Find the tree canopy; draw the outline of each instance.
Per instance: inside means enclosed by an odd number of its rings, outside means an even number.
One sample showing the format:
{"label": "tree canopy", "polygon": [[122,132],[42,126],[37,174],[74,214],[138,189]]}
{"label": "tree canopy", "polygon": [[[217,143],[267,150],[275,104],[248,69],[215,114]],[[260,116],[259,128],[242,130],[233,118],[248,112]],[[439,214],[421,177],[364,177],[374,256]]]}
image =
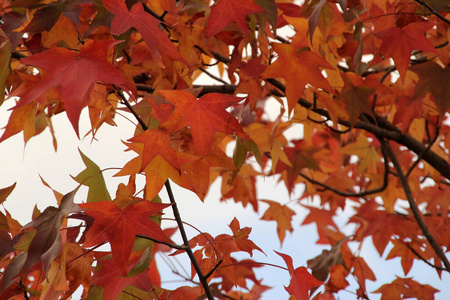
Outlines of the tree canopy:
{"label": "tree canopy", "polygon": [[[56,115],[64,113],[79,139],[91,139],[94,144],[104,126],[116,126],[116,119],[125,118],[136,124],[123,142],[133,157],[113,175],[124,179],[113,196],[106,187],[104,170],[80,150],[85,169],[72,177],[79,187],[60,193],[43,181],[54,193],[58,205],[35,210],[28,223],[22,225],[3,207],[0,213],[0,299],[66,299],[82,289],[82,299],[260,299],[272,285],[284,286],[285,292],[279,299],[338,299],[345,289],[363,300],[376,295],[382,299],[434,299],[439,290],[408,275],[416,261],[427,263],[429,273],[450,273],[450,136],[448,113],[450,106],[450,3],[445,0],[306,0],[302,3],[288,0],[4,0],[0,14],[0,105],[13,103],[0,138],[0,144],[19,133],[26,143],[46,130],[54,138],[48,141],[58,152],[57,128],[52,121]],[[252,242],[251,227],[234,217],[228,225],[230,231],[214,236],[205,230],[189,237],[183,218],[177,204],[183,201],[172,193],[173,184],[192,192],[203,202],[213,182],[221,183],[220,200],[230,199],[262,216],[260,222],[272,221],[279,239],[270,250]],[[328,248],[301,265],[292,260],[292,253],[278,252],[287,235],[307,224],[316,224],[319,244]],[[404,275],[368,291],[366,283],[378,279],[360,249],[369,238],[382,259],[399,258]],[[170,253],[168,260],[187,255],[191,264],[190,276],[174,290],[161,286],[161,265],[155,264],[155,253]],[[258,191],[256,180],[274,176],[289,194],[302,189],[301,196],[290,199],[265,199]],[[257,275],[260,268],[280,268],[290,275],[290,282],[268,282]],[[277,266],[252,258],[254,253],[276,252],[285,264]],[[17,186],[0,183],[0,203],[6,202]],[[292,222],[299,206],[308,211],[300,227]],[[351,211],[345,230],[334,221],[343,211]],[[166,227],[164,213],[172,210],[177,228]],[[89,131],[80,130],[80,114],[88,111]],[[88,190],[83,200],[76,196],[80,188]],[[111,149],[114,156],[121,156],[123,150]],[[168,194],[168,202],[161,201],[161,193]]]}

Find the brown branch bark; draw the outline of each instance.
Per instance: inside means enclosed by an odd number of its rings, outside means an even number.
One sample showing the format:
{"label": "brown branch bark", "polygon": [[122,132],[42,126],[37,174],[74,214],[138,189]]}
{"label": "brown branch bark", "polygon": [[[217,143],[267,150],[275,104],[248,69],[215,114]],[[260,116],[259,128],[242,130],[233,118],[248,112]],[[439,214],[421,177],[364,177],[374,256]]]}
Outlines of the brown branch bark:
{"label": "brown branch bark", "polygon": [[407,178],[404,174],[400,164],[397,159],[392,149],[388,143],[388,142],[380,138],[379,139],[386,151],[390,159],[393,164],[398,176],[410,207],[414,217],[417,223],[425,237],[437,255],[441,260],[445,267],[446,271],[450,272],[450,263],[446,256],[444,252],[430,231],[428,227],[424,221],[421,213],[416,203],[408,182]]}

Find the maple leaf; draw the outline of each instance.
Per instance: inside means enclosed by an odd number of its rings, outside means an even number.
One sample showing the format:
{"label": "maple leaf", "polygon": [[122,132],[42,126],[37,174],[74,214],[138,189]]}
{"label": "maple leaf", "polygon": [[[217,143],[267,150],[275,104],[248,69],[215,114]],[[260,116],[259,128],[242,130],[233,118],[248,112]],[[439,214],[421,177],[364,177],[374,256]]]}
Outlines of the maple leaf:
{"label": "maple leaf", "polygon": [[175,108],[168,121],[178,120],[179,122],[175,130],[178,130],[187,126],[190,127],[194,144],[197,151],[200,155],[207,155],[210,153],[216,132],[222,132],[238,136],[243,138],[248,139],[236,118],[226,111],[228,107],[239,102],[242,98],[216,93],[206,94],[198,99],[188,92],[176,90],[165,90],[160,91],[170,103],[175,104]]}
{"label": "maple leaf", "polygon": [[302,224],[316,223],[319,239],[316,243],[321,244],[327,244],[329,243],[325,233],[324,229],[330,226],[337,229],[337,225],[335,223],[332,218],[335,214],[334,212],[323,209],[310,206],[302,205],[304,207],[310,210],[310,212],[307,216],[303,221]]}
{"label": "maple leaf", "polygon": [[51,263],[60,253],[62,243],[60,234],[60,230],[64,217],[68,214],[74,212],[80,212],[81,210],[79,206],[73,203],[74,197],[77,189],[64,196],[58,208],[54,207],[48,207],[37,217],[32,221],[25,225],[22,229],[31,228],[35,228],[36,233],[32,238],[31,242],[27,243],[29,253],[23,252],[16,256],[13,262],[9,264],[5,271],[3,276],[0,294],[12,283],[14,278],[29,271],[37,263],[42,262],[44,266],[44,270],[48,275]]}
{"label": "maple leaf", "polygon": [[242,251],[248,252],[250,256],[252,256],[253,250],[257,250],[263,253],[265,253],[250,240],[249,241],[248,237],[252,229],[249,227],[240,228],[240,226],[239,222],[235,217],[230,224],[229,225],[229,226],[233,233],[234,241],[235,241],[238,248]]}
{"label": "maple leaf", "polygon": [[144,149],[142,157],[142,163],[141,170],[145,169],[152,161],[155,157],[159,155],[167,162],[172,166],[179,169],[179,164],[176,151],[171,147],[171,141],[170,137],[166,131],[161,129],[149,129],[132,138],[128,140],[131,142],[138,143],[144,143]]}
{"label": "maple leaf", "polygon": [[375,36],[379,38],[383,41],[379,49],[379,51],[385,58],[392,57],[400,74],[400,77],[404,80],[409,66],[411,54],[413,50],[421,50],[433,53],[437,53],[436,50],[429,40],[425,37],[424,33],[433,27],[434,23],[422,22],[415,22],[409,24],[402,28],[396,27],[391,27],[375,34]]}
{"label": "maple leaf", "polygon": [[417,83],[412,99],[422,98],[428,92],[432,94],[441,120],[450,107],[450,102],[448,98],[450,94],[450,86],[448,83],[448,78],[450,78],[450,68],[447,66],[443,68],[433,61],[429,61],[422,64],[411,67],[411,70],[419,75],[419,80]]}
{"label": "maple leaf", "polygon": [[16,183],[14,183],[14,184],[8,187],[0,189],[0,204],[2,204],[4,202],[14,189],[16,185]]}
{"label": "maple leaf", "polygon": [[111,24],[111,32],[117,35],[123,33],[132,27],[136,28],[141,34],[151,53],[153,58],[160,67],[164,68],[162,55],[163,53],[167,55],[172,59],[181,61],[187,65],[188,64],[181,56],[177,49],[170,40],[159,27],[160,23],[155,17],[144,11],[143,4],[140,2],[136,3],[129,11],[124,1],[120,0],[102,0],[104,7],[115,16]]}
{"label": "maple leaf", "polygon": [[65,296],[69,296],[75,292],[81,284],[84,289],[82,297],[86,297],[90,286],[91,280],[91,266],[94,260],[93,254],[92,252],[88,252],[75,243],[67,243],[67,260],[65,268],[66,273],[65,275],[69,283],[69,290],[65,292]]}
{"label": "maple leaf", "polygon": [[401,259],[401,264],[405,275],[407,275],[411,269],[414,261],[417,257],[414,253],[408,246],[407,244],[397,239],[392,239],[391,241],[393,245],[393,247],[386,258],[388,261],[388,259],[392,259],[396,257],[400,257]]}
{"label": "maple leaf", "polygon": [[87,233],[83,247],[91,247],[107,241],[110,243],[114,261],[122,271],[122,275],[126,275],[129,257],[130,257],[136,234],[142,234],[160,241],[171,242],[165,235],[160,227],[148,217],[161,213],[159,212],[170,205],[158,203],[152,203],[148,201],[142,201],[128,206],[123,209],[113,202],[109,201],[103,201],[99,202],[80,204],[80,207],[84,210],[87,215],[94,218],[94,223]]}
{"label": "maple leaf", "polygon": [[314,258],[307,261],[307,266],[312,269],[312,275],[319,280],[325,281],[328,276],[330,272],[330,268],[334,265],[342,264],[344,263],[340,248],[343,243],[348,239],[344,238],[334,244],[330,250],[323,250],[322,253]]}
{"label": "maple leaf", "polygon": [[308,300],[309,298],[308,292],[313,288],[319,286],[323,284],[323,282],[316,279],[309,273],[305,267],[299,267],[294,270],[292,258],[288,255],[275,251],[279,255],[282,257],[286,264],[289,272],[291,276],[291,281],[288,287],[285,286],[286,292],[287,290],[290,295],[294,295],[298,300]]}
{"label": "maple leaf", "polygon": [[356,74],[349,72],[340,74],[343,79],[345,84],[339,96],[339,99],[344,102],[349,115],[351,124],[354,125],[361,113],[365,113],[372,114],[369,99],[379,88],[379,90],[384,86],[375,78],[370,77],[364,78]]}
{"label": "maple leaf", "polygon": [[120,41],[100,41],[88,40],[78,53],[64,48],[53,48],[23,59],[22,58],[21,63],[44,69],[46,72],[37,83],[24,95],[20,99],[16,107],[20,107],[26,105],[36,99],[42,103],[39,97],[46,91],[55,86],[60,86],[61,90],[61,97],[64,102],[65,111],[77,135],[79,135],[78,123],[81,111],[89,102],[90,94],[93,89],[96,82],[103,81],[115,84],[126,89],[124,85],[125,81],[122,75],[107,59],[107,51],[112,47],[122,42]]}
{"label": "maple leaf", "polygon": [[89,187],[89,191],[87,197],[87,202],[95,202],[100,201],[111,200],[109,193],[106,186],[104,178],[102,172],[98,166],[91,160],[79,150],[79,152],[85,165],[86,165],[86,169],[84,170],[75,177],[74,176],[74,180],[81,184]]}
{"label": "maple leaf", "polygon": [[36,33],[46,31],[50,31],[54,26],[57,22],[61,14],[63,14],[75,24],[79,24],[79,16],[82,9],[82,4],[86,4],[92,2],[88,0],[70,0],[68,1],[60,1],[51,3],[50,4],[39,9],[34,13],[33,18],[27,26],[23,30],[23,32]]}
{"label": "maple leaf", "polygon": [[[120,276],[124,274],[122,269],[117,266],[114,260],[101,260],[101,268],[94,275],[91,280],[91,284],[103,287],[102,299],[117,299],[121,293],[127,286],[132,285],[145,291],[149,292],[152,288],[152,284],[150,280],[148,272],[143,272],[138,275],[129,277]],[[131,269],[131,265],[125,272],[126,273]]]}
{"label": "maple leaf", "polygon": [[246,36],[248,35],[248,29],[246,17],[247,15],[259,13],[263,13],[266,11],[256,4],[251,0],[221,0],[211,8],[211,12],[208,21],[205,31],[207,37],[209,38],[215,35],[220,32],[228,26],[231,22],[235,22]]}
{"label": "maple leaf", "polygon": [[270,206],[265,212],[261,219],[270,221],[273,220],[277,222],[277,232],[281,245],[283,242],[286,234],[286,230],[292,233],[293,230],[291,222],[292,222],[292,218],[296,213],[291,209],[285,205],[282,205],[277,202],[268,200],[259,200],[266,203]]}
{"label": "maple leaf", "polygon": [[261,75],[264,78],[284,78],[286,81],[286,95],[288,102],[289,113],[293,110],[295,105],[303,94],[306,84],[310,84],[316,88],[320,88],[334,94],[335,93],[331,86],[320,71],[319,67],[333,69],[333,67],[318,55],[310,51],[302,51],[290,45],[274,43],[272,46],[275,52],[279,54],[278,59],[267,68]]}
{"label": "maple leaf", "polygon": [[426,284],[424,285],[420,284],[416,281],[409,278],[402,278],[398,277],[392,283],[385,284],[375,291],[373,293],[381,293],[382,295],[381,299],[397,299],[414,298],[419,299],[430,300],[435,299],[434,294],[439,291]]}

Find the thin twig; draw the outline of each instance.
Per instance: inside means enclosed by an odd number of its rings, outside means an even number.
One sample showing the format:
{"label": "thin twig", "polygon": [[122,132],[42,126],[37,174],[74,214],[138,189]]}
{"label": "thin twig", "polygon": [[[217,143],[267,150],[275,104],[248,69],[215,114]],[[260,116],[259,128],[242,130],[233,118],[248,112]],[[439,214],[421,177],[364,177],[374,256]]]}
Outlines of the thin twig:
{"label": "thin twig", "polygon": [[408,178],[411,173],[417,165],[418,165],[422,158],[425,153],[430,150],[433,145],[436,141],[439,136],[439,126],[436,126],[436,130],[435,137],[431,141],[424,151],[425,152],[421,153],[410,167],[405,176]]}
{"label": "thin twig", "polygon": [[425,2],[421,0],[416,0],[414,1],[424,6],[433,14],[446,23],[450,25],[450,20],[447,19],[443,16],[437,11],[432,7],[430,6]]}
{"label": "thin twig", "polygon": [[414,217],[417,223],[425,237],[437,255],[441,260],[445,266],[446,271],[450,272],[450,263],[445,254],[430,231],[428,227],[424,221],[421,213],[416,203],[408,182],[407,178],[404,174],[401,166],[397,159],[397,158],[389,144],[383,139],[379,138],[379,140],[386,151],[391,161],[392,162],[400,180],[408,202]]}
{"label": "thin twig", "polygon": [[410,243],[405,243],[406,247],[410,249],[417,257],[428,265],[438,270],[445,271],[446,271],[446,269],[440,266],[437,266],[433,264],[428,261],[417,252],[413,247],[408,244]]}
{"label": "thin twig", "polygon": [[221,78],[214,75],[205,69],[203,68],[199,68],[202,72],[206,74],[211,78],[220,82],[224,84],[229,84]]}
{"label": "thin twig", "polygon": [[216,264],[205,276],[206,279],[208,279],[221,264],[222,264],[223,260],[224,259],[220,259]]}
{"label": "thin twig", "polygon": [[383,183],[380,187],[365,191],[356,193],[352,192],[345,192],[332,187],[321,182],[315,180],[309,177],[302,173],[298,174],[302,177],[311,183],[318,185],[322,187],[326,190],[329,190],[338,195],[344,197],[364,197],[369,195],[378,193],[383,191],[387,188],[388,184],[388,180],[389,170],[387,154],[383,148],[381,148],[384,159],[384,170]]}
{"label": "thin twig", "polygon": [[156,243],[163,244],[171,248],[177,249],[180,250],[186,250],[186,247],[183,245],[179,245],[172,243],[162,241],[155,239],[154,238],[139,234],[137,234],[136,237],[144,239],[150,240]]}

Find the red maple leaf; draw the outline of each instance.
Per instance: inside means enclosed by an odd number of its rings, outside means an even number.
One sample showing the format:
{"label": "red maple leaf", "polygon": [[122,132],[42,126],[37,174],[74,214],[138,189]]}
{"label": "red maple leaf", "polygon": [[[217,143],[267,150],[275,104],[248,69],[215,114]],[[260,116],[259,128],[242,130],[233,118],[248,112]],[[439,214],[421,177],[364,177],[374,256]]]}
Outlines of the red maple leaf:
{"label": "red maple leaf", "polygon": [[211,9],[211,11],[206,28],[205,33],[208,38],[222,31],[228,25],[232,22],[235,22],[240,28],[245,35],[247,35],[248,29],[246,17],[247,15],[259,13],[264,13],[265,11],[251,0],[221,0],[218,4],[214,5]]}
{"label": "red maple leaf", "polygon": [[[94,274],[92,278],[91,285],[97,285],[103,287],[103,299],[118,299],[120,294],[127,286],[132,285],[145,291],[150,291],[152,287],[151,281],[147,270],[143,272],[138,275],[129,277],[121,276],[123,274],[116,264],[111,260],[102,260],[101,263],[101,269]],[[130,265],[127,271],[133,267]]]}
{"label": "red maple leaf", "polygon": [[44,93],[54,86],[60,86],[61,90],[61,97],[64,102],[65,111],[74,129],[78,136],[78,124],[81,111],[89,103],[90,95],[96,82],[103,81],[115,84],[126,89],[125,85],[125,81],[122,75],[107,59],[107,52],[111,47],[122,42],[109,40],[103,41],[97,41],[89,40],[81,49],[79,53],[63,48],[56,48],[50,49],[29,57],[22,59],[21,63],[41,68],[46,71],[39,81],[24,95],[20,99],[16,107],[21,107],[35,100],[40,102],[46,100],[38,98]]}
{"label": "red maple leaf", "polygon": [[123,276],[127,273],[128,262],[134,242],[136,234],[141,234],[155,239],[160,241],[171,242],[165,235],[160,227],[148,217],[161,213],[159,212],[170,205],[158,203],[152,203],[148,201],[141,201],[135,204],[127,206],[123,209],[113,202],[109,201],[102,201],[100,202],[79,204],[85,211],[85,213],[94,218],[94,223],[87,233],[83,247],[91,247],[107,241],[110,243],[114,261],[122,271]]}
{"label": "red maple leaf", "polygon": [[226,108],[241,101],[243,99],[238,97],[216,93],[207,94],[198,99],[188,92],[176,90],[165,90],[160,91],[170,103],[175,104],[175,109],[168,121],[179,120],[178,126],[176,130],[189,126],[191,130],[195,148],[200,155],[209,155],[213,143],[215,132],[221,132],[239,136],[245,139],[248,139],[236,118],[226,111]]}
{"label": "red maple leaf", "polygon": [[286,264],[289,272],[291,276],[291,281],[289,286],[285,288],[288,293],[295,296],[299,300],[309,300],[308,292],[313,288],[319,286],[323,284],[323,282],[318,280],[309,273],[305,267],[299,267],[294,270],[292,258],[288,255],[274,251],[282,257]]}
{"label": "red maple leaf", "polygon": [[164,67],[161,53],[163,53],[175,60],[181,61],[187,65],[188,63],[182,58],[180,53],[170,40],[159,27],[161,22],[145,11],[141,2],[136,3],[129,12],[124,1],[120,0],[102,0],[104,7],[115,16],[111,24],[111,32],[118,35],[126,31],[132,27],[136,28],[142,36],[150,51],[154,60],[162,67]]}
{"label": "red maple leaf", "polygon": [[431,29],[436,24],[423,22],[413,22],[402,28],[396,27],[391,27],[375,34],[375,36],[379,38],[383,41],[380,47],[379,52],[386,58],[391,57],[394,61],[402,79],[404,79],[409,66],[411,54],[413,50],[421,50],[434,53],[437,53],[434,47],[424,34],[427,30]]}

